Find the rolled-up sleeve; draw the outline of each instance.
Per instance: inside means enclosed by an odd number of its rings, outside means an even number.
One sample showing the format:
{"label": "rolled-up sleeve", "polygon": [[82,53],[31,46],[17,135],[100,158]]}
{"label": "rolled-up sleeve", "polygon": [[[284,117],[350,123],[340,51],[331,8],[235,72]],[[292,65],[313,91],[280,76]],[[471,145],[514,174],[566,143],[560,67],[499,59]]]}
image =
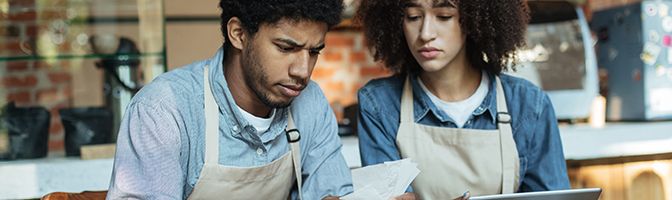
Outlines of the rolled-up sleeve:
{"label": "rolled-up sleeve", "polygon": [[[338,135],[338,126],[333,112],[321,91],[312,92],[310,98],[314,100],[312,103],[300,106],[303,112],[292,112],[297,113],[305,113],[306,110],[313,114],[301,115],[293,115],[299,128],[304,127],[309,131],[302,132],[302,139],[304,134],[312,134],[305,140],[301,139],[302,161],[302,173],[304,180],[302,189],[303,195],[303,199],[321,199],[328,196],[343,196],[353,192],[351,173],[341,152],[342,144]],[[310,124],[300,124],[300,123],[310,122]],[[292,196],[296,197],[296,193]]]}
{"label": "rolled-up sleeve", "polygon": [[543,95],[539,102],[540,107],[537,113],[536,123],[532,123],[533,127],[530,145],[527,172],[520,187],[519,192],[539,191],[568,189],[570,188],[562,144],[558,127],[557,121],[552,104],[547,95]]}
{"label": "rolled-up sleeve", "polygon": [[107,199],[183,199],[183,186],[185,182],[185,170],[179,161],[180,153],[180,135],[177,122],[178,118],[166,109],[157,104],[147,104],[140,102],[133,102],[128,108],[120,127],[117,142],[114,166]]}

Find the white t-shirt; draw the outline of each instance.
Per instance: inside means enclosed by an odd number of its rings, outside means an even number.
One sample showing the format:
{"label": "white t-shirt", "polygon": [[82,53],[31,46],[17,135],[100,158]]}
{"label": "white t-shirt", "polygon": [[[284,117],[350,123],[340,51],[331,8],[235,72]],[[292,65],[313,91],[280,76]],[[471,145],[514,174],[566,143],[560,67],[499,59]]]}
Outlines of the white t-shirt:
{"label": "white t-shirt", "polygon": [[249,113],[238,106],[237,107],[242,114],[245,119],[256,129],[258,135],[261,135],[269,129],[274,118],[275,112],[276,114],[276,109],[272,109],[270,117],[266,118],[257,117]]}
{"label": "white t-shirt", "polygon": [[418,80],[422,89],[429,97],[434,104],[440,109],[444,112],[452,119],[453,119],[458,128],[462,128],[467,121],[471,116],[474,110],[479,107],[487,95],[489,88],[489,80],[485,72],[482,72],[481,82],[474,94],[473,94],[468,98],[464,100],[455,102],[450,102],[444,101],[439,98],[430,92],[419,77]]}

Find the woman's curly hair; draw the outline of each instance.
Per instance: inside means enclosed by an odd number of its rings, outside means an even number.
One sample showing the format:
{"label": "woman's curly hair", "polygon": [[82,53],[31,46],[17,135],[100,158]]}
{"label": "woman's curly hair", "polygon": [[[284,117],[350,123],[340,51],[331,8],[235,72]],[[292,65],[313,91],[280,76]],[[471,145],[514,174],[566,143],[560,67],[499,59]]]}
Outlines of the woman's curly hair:
{"label": "woman's curly hair", "polygon": [[[442,0],[451,2],[457,7],[460,17],[460,26],[466,37],[466,51],[468,59],[472,66],[496,74],[506,69],[509,64],[513,64],[516,49],[525,45],[525,35],[526,27],[529,21],[529,10],[525,0]],[[376,61],[382,61],[386,67],[398,74],[410,72],[419,72],[421,69],[408,48],[403,31],[404,5],[410,0],[362,0],[355,19],[363,28],[367,44],[372,51]]]}
{"label": "woman's curly hair", "polygon": [[221,20],[221,28],[225,41],[225,51],[231,46],[227,36],[226,38],[228,20],[234,17],[238,17],[242,23],[243,27],[248,34],[253,35],[258,31],[260,25],[265,24],[272,24],[277,22],[282,19],[298,20],[305,20],[323,22],[327,24],[329,28],[333,27],[340,22],[343,9],[343,0],[220,0],[219,5],[222,11],[220,16]]}

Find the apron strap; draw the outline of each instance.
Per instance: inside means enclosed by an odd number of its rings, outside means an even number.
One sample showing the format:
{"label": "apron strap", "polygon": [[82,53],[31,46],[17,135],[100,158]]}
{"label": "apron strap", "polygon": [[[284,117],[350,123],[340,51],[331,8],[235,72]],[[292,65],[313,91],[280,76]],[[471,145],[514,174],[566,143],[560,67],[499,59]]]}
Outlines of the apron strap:
{"label": "apron strap", "polygon": [[411,86],[410,75],[407,75],[404,86],[402,95],[400,115],[400,121],[403,123],[412,123],[414,122],[413,115],[414,117],[413,106],[413,94],[411,88]]}
{"label": "apron strap", "polygon": [[495,75],[496,83],[496,90],[497,94],[496,98],[497,102],[497,113],[496,117],[498,127],[500,134],[500,140],[502,164],[502,193],[507,194],[514,193],[515,173],[520,173],[515,170],[515,160],[509,159],[515,156],[517,157],[517,152],[514,152],[515,144],[510,138],[512,138],[511,117],[508,112],[508,110],[504,92],[502,87],[500,78]]}
{"label": "apron strap", "polygon": [[209,66],[207,64],[204,68],[204,96],[205,124],[205,163],[210,164],[217,165],[219,158],[219,129],[218,131],[219,123],[219,108],[217,104],[211,89],[208,70]]}
{"label": "apron strap", "polygon": [[292,154],[292,159],[295,173],[296,181],[297,179],[298,196],[299,200],[303,199],[302,198],[302,182],[301,167],[300,140],[300,132],[295,128],[294,121],[292,116],[291,111],[288,111],[288,122],[286,132],[287,139],[290,146],[290,150]]}

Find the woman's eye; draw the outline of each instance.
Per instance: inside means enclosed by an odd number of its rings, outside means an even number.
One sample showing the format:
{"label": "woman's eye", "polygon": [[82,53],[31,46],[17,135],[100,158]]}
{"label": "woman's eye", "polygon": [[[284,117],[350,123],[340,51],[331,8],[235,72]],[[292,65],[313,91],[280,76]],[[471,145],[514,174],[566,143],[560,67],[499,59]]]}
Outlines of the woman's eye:
{"label": "woman's eye", "polygon": [[452,19],[453,16],[438,16],[437,18],[441,20],[448,20]]}
{"label": "woman's eye", "polygon": [[420,16],[418,15],[408,15],[407,14],[406,19],[410,21],[414,21],[420,19]]}

